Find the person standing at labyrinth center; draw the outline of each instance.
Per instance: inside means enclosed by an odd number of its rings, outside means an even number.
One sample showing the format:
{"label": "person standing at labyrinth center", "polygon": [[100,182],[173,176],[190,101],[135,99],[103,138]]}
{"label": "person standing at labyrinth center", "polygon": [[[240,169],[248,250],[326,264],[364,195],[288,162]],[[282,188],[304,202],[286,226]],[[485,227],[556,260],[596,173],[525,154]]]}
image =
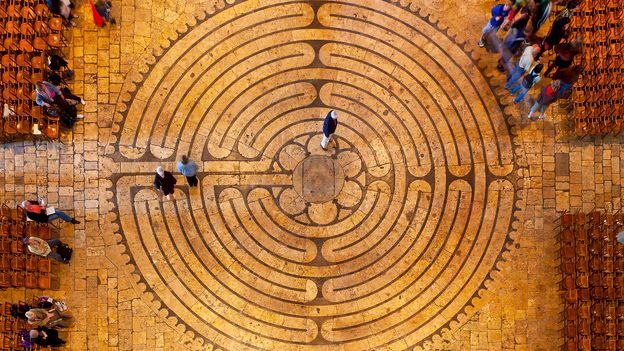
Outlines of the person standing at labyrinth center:
{"label": "person standing at labyrinth center", "polygon": [[161,166],[157,167],[156,172],[154,183],[155,188],[160,191],[166,196],[167,200],[171,199],[170,195],[174,193],[174,187],[177,182],[174,176],[169,172],[163,170]]}
{"label": "person standing at labyrinth center", "polygon": [[337,119],[337,112],[331,109],[325,118],[323,126],[323,138],[320,144],[323,150],[327,150],[327,146],[329,142],[334,134],[336,130],[338,122]]}
{"label": "person standing at labyrinth center", "polygon": [[186,155],[182,155],[181,160],[177,164],[178,171],[185,176],[188,182],[190,187],[196,187],[198,184],[198,180],[196,176],[197,168],[197,164],[193,161],[189,159]]}

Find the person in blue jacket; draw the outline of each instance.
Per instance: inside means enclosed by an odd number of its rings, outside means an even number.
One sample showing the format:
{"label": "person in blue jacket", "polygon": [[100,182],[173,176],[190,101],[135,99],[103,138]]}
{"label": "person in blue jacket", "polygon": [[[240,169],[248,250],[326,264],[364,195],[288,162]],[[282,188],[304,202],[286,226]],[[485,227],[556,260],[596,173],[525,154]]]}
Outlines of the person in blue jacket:
{"label": "person in blue jacket", "polygon": [[327,150],[327,146],[332,137],[336,130],[338,122],[337,119],[337,112],[331,109],[325,118],[323,126],[323,137],[321,143],[321,147],[325,150]]}
{"label": "person in blue jacket", "polygon": [[190,187],[196,187],[198,184],[198,179],[196,175],[198,166],[194,161],[189,159],[186,155],[182,155],[181,160],[177,162],[177,167],[179,172],[186,177]]}
{"label": "person in blue jacket", "polygon": [[482,31],[482,35],[478,43],[479,47],[484,47],[485,43],[485,39],[487,35],[496,34],[505,20],[505,19],[510,12],[512,8],[513,4],[513,0],[508,0],[503,4],[499,4],[494,6],[491,11],[492,17],[485,26]]}

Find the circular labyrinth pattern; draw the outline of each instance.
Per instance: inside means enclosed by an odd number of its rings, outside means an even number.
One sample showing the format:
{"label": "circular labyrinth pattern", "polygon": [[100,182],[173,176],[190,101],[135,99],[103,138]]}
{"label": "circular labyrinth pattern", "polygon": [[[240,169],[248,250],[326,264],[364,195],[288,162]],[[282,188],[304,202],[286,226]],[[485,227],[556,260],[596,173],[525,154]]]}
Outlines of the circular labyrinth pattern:
{"label": "circular labyrinth pattern", "polygon": [[[500,106],[482,73],[457,43],[424,18],[400,6],[375,0],[297,1],[256,1],[235,3],[192,28],[159,57],[134,92],[119,126],[114,187],[122,240],[149,293],[161,302],[163,309],[205,342],[229,350],[403,350],[421,344],[457,320],[484,286],[504,250],[513,217],[514,190],[512,137]],[[165,201],[152,190],[153,170],[161,163],[170,169],[182,153],[200,162],[200,188],[189,190],[180,178],[174,201]],[[329,109],[340,111],[336,141],[327,152],[320,148],[322,120]],[[311,157],[317,161],[310,174],[296,168]]]}

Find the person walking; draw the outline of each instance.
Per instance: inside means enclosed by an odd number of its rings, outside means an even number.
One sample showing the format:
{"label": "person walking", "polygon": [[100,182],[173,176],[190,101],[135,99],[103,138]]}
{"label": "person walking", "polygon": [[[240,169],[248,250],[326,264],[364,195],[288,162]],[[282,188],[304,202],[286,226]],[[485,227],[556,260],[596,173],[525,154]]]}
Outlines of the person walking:
{"label": "person walking", "polygon": [[58,219],[75,224],[79,224],[80,222],[74,218],[73,218],[62,211],[52,207],[46,208],[45,203],[43,199],[39,198],[38,201],[34,201],[26,200],[22,202],[21,206],[24,210],[27,217],[31,220],[41,223],[48,223],[54,220]]}
{"label": "person walking", "polygon": [[507,0],[504,4],[500,4],[496,5],[491,9],[491,13],[492,17],[490,19],[483,29],[481,37],[478,43],[479,47],[485,47],[485,38],[490,35],[495,35],[498,31],[508,15],[512,8],[513,4],[512,0]]}
{"label": "person walking", "polygon": [[320,144],[323,150],[327,150],[327,146],[329,142],[332,138],[336,130],[338,124],[337,117],[337,112],[334,110],[330,110],[325,118],[323,126],[323,137]]}
{"label": "person walking", "polygon": [[530,69],[534,62],[534,57],[540,52],[540,48],[538,44],[534,44],[534,45],[526,47],[523,52],[522,56],[521,56],[512,72],[511,71],[507,78],[507,82],[504,87],[509,90],[514,83],[523,76],[526,71]]}
{"label": "person walking", "polygon": [[194,187],[198,186],[198,180],[196,176],[197,169],[197,165],[194,161],[189,159],[186,155],[182,155],[181,160],[177,162],[177,168],[180,173],[185,176],[188,182],[189,186]]}
{"label": "person walking", "polygon": [[174,193],[174,187],[177,181],[173,175],[169,172],[164,170],[159,166],[156,170],[156,174],[154,182],[154,186],[166,196],[167,200],[171,200],[170,195]]}
{"label": "person walking", "polygon": [[513,97],[520,89],[521,91],[513,101],[515,104],[521,101],[529,90],[536,84],[540,81],[540,73],[543,68],[543,64],[537,63],[531,70],[524,78],[521,82],[513,86],[510,93]]}
{"label": "person walking", "polygon": [[36,237],[28,237],[23,239],[23,244],[26,245],[29,251],[34,254],[56,260],[56,261],[64,263],[68,263],[69,261],[65,259],[62,255],[57,252],[53,251],[53,249],[58,248],[64,244],[58,239],[44,240],[40,238]]}
{"label": "person walking", "polygon": [[527,117],[531,120],[535,120],[532,115],[539,109],[540,115],[536,118],[541,119],[545,118],[544,110],[545,112],[546,107],[553,103],[558,99],[559,95],[560,81],[555,79],[550,85],[546,86],[542,89],[530,111]]}

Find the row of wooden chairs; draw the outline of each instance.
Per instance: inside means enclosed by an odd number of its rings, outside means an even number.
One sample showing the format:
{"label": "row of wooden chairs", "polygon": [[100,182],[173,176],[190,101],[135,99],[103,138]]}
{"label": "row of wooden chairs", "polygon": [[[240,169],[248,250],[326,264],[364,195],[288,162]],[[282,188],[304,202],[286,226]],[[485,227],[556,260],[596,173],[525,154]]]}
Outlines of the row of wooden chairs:
{"label": "row of wooden chairs", "polygon": [[564,349],[569,351],[584,350],[624,350],[624,246],[618,243],[616,237],[618,232],[624,229],[624,214],[619,212],[614,214],[597,211],[588,213],[564,214],[560,219],[561,266],[562,274],[562,287],[565,296],[564,313]]}
{"label": "row of wooden chairs", "polygon": [[605,136],[609,134],[617,135],[624,131],[624,110],[621,105],[624,94],[622,86],[624,67],[624,7],[621,2],[610,0],[582,1],[579,9],[571,19],[571,29],[575,36],[581,35],[583,39],[583,53],[576,56],[575,63],[581,66],[584,72],[575,86],[573,111],[574,129],[575,134],[580,137],[591,136]]}
{"label": "row of wooden chairs", "polygon": [[[35,345],[29,349],[27,349],[23,346],[20,334],[21,330],[28,330],[32,327],[23,319],[14,317],[11,313],[12,304],[8,302],[4,302],[1,306],[0,317],[0,350],[23,351],[23,350],[34,351],[51,351],[51,347],[44,347],[37,345]],[[17,305],[23,310],[26,305],[24,301],[19,301]]]}
{"label": "row of wooden chairs", "polygon": [[23,238],[33,236],[48,240],[52,238],[52,228],[46,223],[39,223],[27,220],[25,213],[20,206],[12,208],[3,203],[0,209],[0,288],[19,287],[47,289],[51,289],[51,259],[40,257],[30,253],[23,244]]}
{"label": "row of wooden chairs", "polygon": [[35,104],[35,93],[33,85],[36,81],[43,80],[46,64],[46,53],[52,50],[57,50],[68,44],[63,36],[64,22],[60,16],[51,14],[44,0],[11,0],[0,3],[0,55],[2,62],[0,69],[0,110],[4,110],[5,103],[9,111],[8,116],[0,119],[0,138],[2,142],[31,137],[55,140],[59,138],[59,118],[45,115],[39,106]]}

